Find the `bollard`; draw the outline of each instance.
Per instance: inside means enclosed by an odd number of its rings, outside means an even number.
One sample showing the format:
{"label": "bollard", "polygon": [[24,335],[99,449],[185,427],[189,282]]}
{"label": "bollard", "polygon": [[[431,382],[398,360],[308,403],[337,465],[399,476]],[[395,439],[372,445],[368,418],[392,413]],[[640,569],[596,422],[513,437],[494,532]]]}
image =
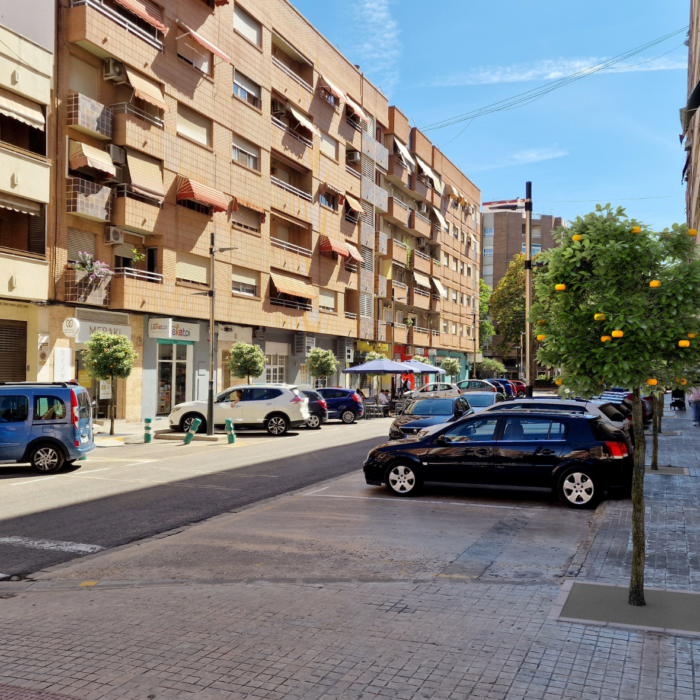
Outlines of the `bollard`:
{"label": "bollard", "polygon": [[231,419],[225,419],[227,438],[228,444],[235,444],[236,440],[235,434],[233,426],[233,423]]}
{"label": "bollard", "polygon": [[186,434],[184,440],[184,444],[187,445],[191,443],[198,429],[202,422],[202,420],[198,418],[195,418],[192,423],[190,428]]}
{"label": "bollard", "polygon": [[144,444],[148,444],[152,442],[152,437],[151,428],[152,418],[147,418],[143,421],[145,422],[144,431]]}

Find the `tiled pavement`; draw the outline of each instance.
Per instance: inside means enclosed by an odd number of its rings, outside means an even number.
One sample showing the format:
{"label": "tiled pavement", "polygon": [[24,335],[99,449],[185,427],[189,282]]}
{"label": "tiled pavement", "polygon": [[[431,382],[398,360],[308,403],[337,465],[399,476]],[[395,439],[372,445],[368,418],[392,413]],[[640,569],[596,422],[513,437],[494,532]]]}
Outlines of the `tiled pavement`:
{"label": "tiled pavement", "polygon": [[[328,700],[383,698],[460,700],[469,698],[554,700],[559,698],[669,700],[700,698],[700,639],[555,622],[546,619],[559,586],[442,581],[426,583],[389,582],[300,585],[270,583],[196,584],[20,593],[0,603],[0,700],[57,700],[56,694],[82,700],[128,698],[148,700],[187,698],[206,700],[317,698]],[[647,584],[698,590],[698,492],[700,429],[694,431],[687,418],[668,419],[666,429],[681,424],[682,437],[662,437],[662,461],[690,467],[690,477],[648,476],[646,482],[648,517]],[[568,570],[582,579],[626,583],[629,567],[629,501],[609,501],[600,508],[588,542]]]}

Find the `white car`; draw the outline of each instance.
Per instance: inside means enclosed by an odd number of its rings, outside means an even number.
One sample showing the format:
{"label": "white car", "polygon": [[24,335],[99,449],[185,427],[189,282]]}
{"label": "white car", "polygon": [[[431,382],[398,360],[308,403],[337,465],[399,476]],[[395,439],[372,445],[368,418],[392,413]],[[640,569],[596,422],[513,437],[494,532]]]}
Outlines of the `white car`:
{"label": "white car", "polygon": [[[224,427],[226,419],[232,419],[234,429],[265,430],[271,435],[280,436],[286,434],[289,429],[303,426],[309,419],[308,399],[296,386],[281,384],[259,384],[257,385],[237,385],[223,391],[216,397],[214,407],[214,419],[215,427]],[[202,421],[199,431],[206,432],[207,401],[194,401],[176,405],[169,417],[171,430],[186,432],[197,417]]]}
{"label": "white car", "polygon": [[441,382],[428,384],[421,388],[405,393],[404,397],[417,399],[426,398],[442,398],[457,397],[462,394],[457,384],[453,384]]}

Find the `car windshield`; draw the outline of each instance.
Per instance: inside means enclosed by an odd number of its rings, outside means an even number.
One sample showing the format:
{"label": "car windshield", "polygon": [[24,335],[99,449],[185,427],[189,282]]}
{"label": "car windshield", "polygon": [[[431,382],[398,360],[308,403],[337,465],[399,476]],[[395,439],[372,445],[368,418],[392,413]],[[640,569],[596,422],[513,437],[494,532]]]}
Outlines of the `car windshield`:
{"label": "car windshield", "polygon": [[489,406],[493,404],[495,400],[495,394],[485,395],[480,395],[470,394],[468,397],[469,404],[473,407],[482,407]]}
{"label": "car windshield", "polygon": [[437,415],[451,415],[454,413],[453,402],[451,399],[424,399],[426,400],[416,401],[409,405],[404,412],[405,415],[424,415],[428,416]]}

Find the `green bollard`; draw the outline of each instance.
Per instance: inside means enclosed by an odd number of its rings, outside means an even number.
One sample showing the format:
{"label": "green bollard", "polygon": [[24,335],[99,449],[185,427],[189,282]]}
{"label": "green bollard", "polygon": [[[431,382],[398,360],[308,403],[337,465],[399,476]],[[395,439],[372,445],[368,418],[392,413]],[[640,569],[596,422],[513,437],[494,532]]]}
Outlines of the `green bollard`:
{"label": "green bollard", "polygon": [[235,444],[236,440],[235,433],[233,427],[233,423],[231,419],[225,419],[227,438],[228,444]]}
{"label": "green bollard", "polygon": [[148,444],[152,442],[152,437],[151,428],[152,418],[147,418],[143,421],[145,422],[144,431],[145,429],[144,436],[144,444]]}
{"label": "green bollard", "polygon": [[184,441],[184,445],[189,445],[192,441],[198,429],[202,422],[202,420],[198,418],[195,418],[192,423],[190,428],[186,434]]}

